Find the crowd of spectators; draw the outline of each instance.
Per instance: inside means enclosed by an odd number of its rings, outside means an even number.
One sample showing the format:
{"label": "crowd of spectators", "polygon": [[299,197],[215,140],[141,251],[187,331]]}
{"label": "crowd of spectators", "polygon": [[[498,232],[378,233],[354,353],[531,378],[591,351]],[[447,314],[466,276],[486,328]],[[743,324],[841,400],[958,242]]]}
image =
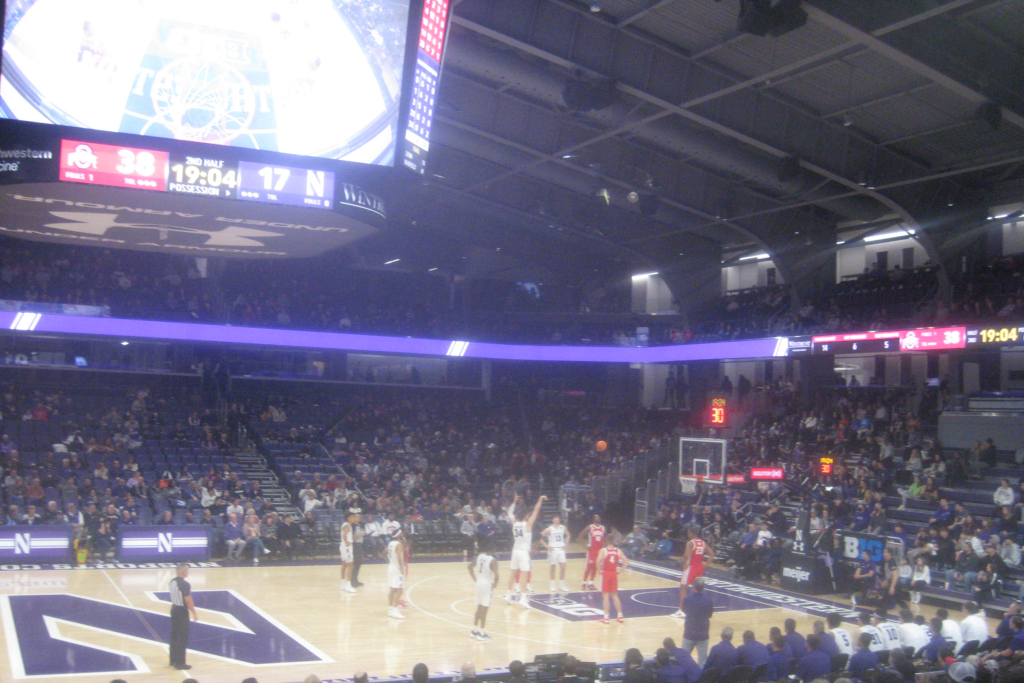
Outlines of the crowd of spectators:
{"label": "crowd of spectators", "polygon": [[522,343],[611,345],[680,344],[732,339],[1007,320],[1012,321],[1024,314],[1024,257],[998,258],[954,279],[951,299],[940,299],[935,267],[874,271],[846,279],[793,309],[788,286],[774,285],[727,293],[683,322],[681,317],[631,315],[628,287],[610,288],[586,297],[571,288],[475,279],[452,281],[435,274],[361,268],[336,257],[319,257],[293,262],[231,261],[210,271],[187,258],[158,254],[34,244],[9,239],[0,241],[0,298],[42,304],[77,304],[107,306],[116,317],[226,322],[230,324]]}
{"label": "crowd of spectators", "polygon": [[[846,529],[899,539],[900,547],[880,562],[864,557],[853,578],[858,582],[857,599],[890,607],[917,600],[928,586],[948,589],[982,603],[998,599],[1005,588],[1024,596],[1024,583],[1012,569],[1021,565],[1021,544],[1024,540],[1024,470],[1014,468],[992,439],[980,440],[970,449],[945,449],[916,412],[921,402],[906,391],[876,389],[855,393],[840,391],[824,392],[809,401],[784,383],[768,388],[767,409],[756,412],[741,431],[730,440],[729,455],[731,471],[746,472],[752,467],[782,467],[791,486],[784,488],[766,483],[728,488],[707,487],[699,501],[677,494],[659,501],[649,525],[635,528],[625,542],[626,552],[663,560],[680,551],[688,525],[698,524],[713,542],[728,542],[731,561],[743,577],[768,580],[781,575],[783,546],[793,538],[794,522],[779,505],[787,502],[810,510],[810,534],[821,550],[836,549],[835,533]],[[833,473],[823,477],[818,470],[821,455],[835,460]],[[986,489],[984,483],[1002,472],[1013,475]],[[1014,458],[1018,468],[1024,461],[1023,451]],[[980,488],[966,491],[971,482],[978,482]]]}
{"label": "crowd of spectators", "polygon": [[[552,412],[527,431],[521,414],[508,405],[489,405],[476,395],[383,395],[370,391],[345,399],[317,399],[297,393],[241,395],[220,414],[204,407],[210,399],[194,379],[156,389],[125,386],[81,392],[25,390],[12,385],[2,389],[0,452],[6,524],[72,524],[78,547],[94,559],[114,557],[121,527],[138,524],[194,524],[211,526],[229,561],[258,561],[273,553],[289,559],[311,548],[319,513],[358,507],[366,512],[368,541],[385,541],[387,521],[400,520],[423,529],[448,528],[474,539],[506,532],[507,510],[516,493],[535,501],[538,476],[545,475],[553,488],[564,482],[584,484],[665,437],[670,425],[659,423],[660,413],[603,410]],[[263,443],[270,463],[291,491],[297,512],[269,504],[260,484],[241,475],[234,454],[241,431]],[[300,464],[290,471],[278,467],[274,454],[277,447],[287,447]],[[591,495],[580,508],[593,514],[602,511]],[[599,436],[611,445],[602,452],[594,448]]]}
{"label": "crowd of spectators", "polygon": [[[118,550],[121,528],[141,524],[193,524],[221,528],[238,519],[242,542],[259,547],[259,525],[273,525],[277,537],[299,535],[293,521],[268,508],[258,481],[248,481],[238,473],[231,455],[236,443],[227,423],[208,410],[186,408],[203,405],[197,388],[186,384],[162,391],[142,388],[76,393],[35,390],[26,392],[9,385],[3,389],[3,435],[0,439],[0,457],[6,525],[71,525],[77,558],[82,560],[113,558]],[[276,540],[264,539],[266,548],[280,549]],[[290,555],[294,548],[285,543],[282,549]],[[18,441],[18,434],[27,440],[26,449]]]}
{"label": "crowd of spectators", "polygon": [[0,299],[28,302],[38,304],[71,304],[108,307],[116,317],[168,320],[214,321],[218,319],[210,281],[203,278],[193,262],[182,258],[139,252],[68,247],[56,245],[42,245],[4,238],[0,243]]}
{"label": "crowd of spectators", "polygon": [[[301,470],[281,473],[289,484],[295,504],[312,520],[330,510],[363,509],[367,540],[378,546],[387,538],[386,524],[397,519],[410,525],[414,532],[446,530],[465,536],[464,550],[473,549],[474,542],[508,534],[508,510],[517,494],[532,504],[541,491],[535,490],[540,476],[555,490],[562,484],[587,486],[597,477],[668,437],[667,425],[659,424],[657,412],[590,410],[545,411],[544,418],[524,432],[519,417],[512,409],[464,399],[408,398],[401,400],[365,400],[339,407],[336,421],[330,429],[300,431],[284,428],[263,438],[270,448],[284,442],[324,445],[338,467],[338,473],[312,474]],[[568,522],[574,527],[605,510],[592,493],[582,497]],[[595,449],[599,434],[608,441],[606,450]]]}

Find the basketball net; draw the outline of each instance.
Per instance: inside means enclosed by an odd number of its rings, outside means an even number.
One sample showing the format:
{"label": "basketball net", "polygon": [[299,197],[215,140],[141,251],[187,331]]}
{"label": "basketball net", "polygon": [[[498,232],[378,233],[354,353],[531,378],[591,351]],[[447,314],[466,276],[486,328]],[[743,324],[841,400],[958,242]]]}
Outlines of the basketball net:
{"label": "basketball net", "polygon": [[682,494],[696,495],[697,488],[697,484],[703,480],[703,475],[680,475],[679,477]]}

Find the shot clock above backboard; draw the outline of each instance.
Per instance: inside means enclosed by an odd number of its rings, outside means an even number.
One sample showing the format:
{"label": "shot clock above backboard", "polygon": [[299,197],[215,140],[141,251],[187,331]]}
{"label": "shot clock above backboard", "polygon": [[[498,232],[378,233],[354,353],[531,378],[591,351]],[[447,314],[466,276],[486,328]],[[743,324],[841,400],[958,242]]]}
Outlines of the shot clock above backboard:
{"label": "shot clock above backboard", "polygon": [[708,408],[705,423],[711,427],[726,427],[729,423],[729,411],[728,400],[723,397],[711,398]]}

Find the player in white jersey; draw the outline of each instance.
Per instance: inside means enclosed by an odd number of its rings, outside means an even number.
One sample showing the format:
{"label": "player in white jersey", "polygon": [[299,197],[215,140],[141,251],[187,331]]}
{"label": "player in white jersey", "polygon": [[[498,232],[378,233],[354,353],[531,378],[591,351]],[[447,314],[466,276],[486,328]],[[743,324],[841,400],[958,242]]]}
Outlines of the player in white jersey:
{"label": "player in white jersey", "polygon": [[561,592],[569,592],[565,581],[567,561],[565,549],[568,536],[568,530],[561,522],[560,514],[553,516],[551,525],[541,532],[542,542],[548,550],[548,559],[550,567],[550,592],[554,593],[559,590],[559,586],[556,582],[556,565],[559,569],[560,587]]}
{"label": "player in white jersey", "polygon": [[898,628],[902,647],[912,647],[915,654],[928,644],[930,639],[926,634],[923,628],[915,623],[913,613],[908,609],[904,609],[900,611],[901,622]]}
{"label": "player in white jersey", "polygon": [[940,608],[936,611],[936,615],[942,622],[941,634],[953,648],[954,655],[956,655],[964,644],[964,640],[959,623],[954,620],[949,618],[949,612],[944,608]]}
{"label": "player in white jersey", "polygon": [[850,656],[854,655],[854,650],[852,637],[849,631],[842,627],[842,617],[838,614],[832,613],[827,615],[826,619],[830,632],[833,636],[840,653]]}
{"label": "player in white jersey", "polygon": [[354,526],[359,523],[362,511],[358,508],[351,508],[347,516],[347,520],[341,527],[341,542],[339,547],[341,558],[341,591],[353,593],[357,592],[351,582],[354,563]]}
{"label": "player in white jersey", "polygon": [[532,545],[532,529],[546,496],[540,496],[532,511],[528,513],[521,509],[521,497],[517,495],[509,513],[512,520],[513,546],[510,564],[510,575],[507,595],[505,599],[510,603],[516,601],[516,594],[522,593],[521,604],[528,605],[526,594],[534,592],[530,583],[531,577],[531,563],[530,552]]}
{"label": "player in white jersey", "polygon": [[874,652],[880,652],[888,649],[885,645],[881,632],[871,623],[872,617],[868,611],[862,611],[858,618],[858,623],[861,635],[868,634],[872,640],[869,649]]}
{"label": "player in white jersey", "polygon": [[471,637],[484,641],[492,639],[485,631],[487,613],[491,602],[492,592],[497,586],[499,581],[498,566],[497,560],[488,553],[489,547],[484,546],[474,561],[469,563],[469,573],[475,584],[476,601],[477,607],[474,617],[474,626],[471,632]]}
{"label": "player in white jersey", "polygon": [[888,621],[887,617],[882,613],[876,613],[873,618],[873,625],[879,632],[884,649],[891,650],[901,649],[902,645],[898,628],[895,623]]}
{"label": "player in white jersey", "polygon": [[387,574],[387,581],[389,589],[389,607],[388,616],[397,619],[405,619],[399,608],[399,603],[404,589],[406,569],[406,552],[404,540],[404,531],[400,526],[392,535],[392,539],[387,546],[386,555],[388,563]]}

